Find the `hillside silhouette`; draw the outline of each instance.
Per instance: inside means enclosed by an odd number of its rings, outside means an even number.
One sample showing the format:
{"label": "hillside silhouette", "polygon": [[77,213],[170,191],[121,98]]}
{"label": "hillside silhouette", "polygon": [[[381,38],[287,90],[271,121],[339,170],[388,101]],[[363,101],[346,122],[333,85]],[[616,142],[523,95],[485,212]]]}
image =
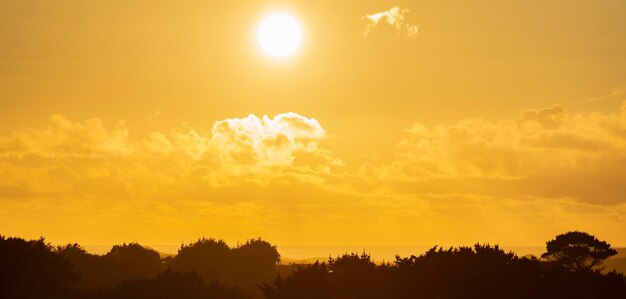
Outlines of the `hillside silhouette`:
{"label": "hillside silhouette", "polygon": [[368,253],[347,253],[320,263],[280,265],[280,255],[275,246],[261,239],[252,239],[230,248],[223,240],[204,238],[181,246],[176,255],[162,257],[156,251],[136,243],[116,245],[105,255],[92,255],[77,243],[54,247],[41,238],[34,240],[0,236],[0,298],[94,298],[98,299],[153,298],[238,298],[293,299],[322,298],[336,299],[405,298],[626,298],[626,280],[623,274],[605,269],[604,261],[619,253],[608,244],[585,232],[567,232],[546,243],[546,252],[540,257],[520,257],[512,252],[506,252],[496,245],[483,244],[446,248],[436,246],[423,253],[406,257],[396,256],[395,261],[376,265]]}

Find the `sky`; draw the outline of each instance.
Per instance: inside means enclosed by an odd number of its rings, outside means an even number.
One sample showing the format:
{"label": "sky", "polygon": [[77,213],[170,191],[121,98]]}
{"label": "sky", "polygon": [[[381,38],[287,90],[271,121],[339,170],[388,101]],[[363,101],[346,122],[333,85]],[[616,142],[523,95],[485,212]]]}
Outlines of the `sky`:
{"label": "sky", "polygon": [[[208,236],[234,243],[258,236],[278,245],[458,245],[478,242],[539,246],[563,232],[583,229],[616,246],[626,245],[626,2],[618,0],[584,1],[427,1],[163,1],[0,0],[0,234],[33,238],[44,236],[53,243],[113,244],[136,241],[145,244],[177,244]],[[276,12],[288,13],[300,22],[303,35],[301,47],[291,57],[277,58],[264,54],[254,35],[264,16]]]}

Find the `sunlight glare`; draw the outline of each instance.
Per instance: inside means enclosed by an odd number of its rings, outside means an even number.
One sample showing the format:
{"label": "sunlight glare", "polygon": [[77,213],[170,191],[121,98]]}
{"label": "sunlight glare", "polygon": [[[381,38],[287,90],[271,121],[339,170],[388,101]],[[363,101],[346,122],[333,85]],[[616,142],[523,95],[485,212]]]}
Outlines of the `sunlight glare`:
{"label": "sunlight glare", "polygon": [[300,46],[302,39],[302,30],[297,20],[291,15],[283,13],[278,13],[267,16],[258,27],[257,35],[257,39],[261,48],[268,54],[274,57],[284,57],[293,54]]}

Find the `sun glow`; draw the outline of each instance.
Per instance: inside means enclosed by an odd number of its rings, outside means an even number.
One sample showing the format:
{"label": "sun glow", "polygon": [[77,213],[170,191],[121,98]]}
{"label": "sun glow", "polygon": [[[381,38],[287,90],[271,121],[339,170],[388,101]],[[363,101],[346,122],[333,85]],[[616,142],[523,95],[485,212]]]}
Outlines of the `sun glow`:
{"label": "sun glow", "polygon": [[284,13],[278,13],[267,16],[258,27],[257,34],[257,39],[260,46],[268,55],[275,57],[284,57],[292,55],[300,46],[302,39],[302,30],[297,20],[291,15]]}

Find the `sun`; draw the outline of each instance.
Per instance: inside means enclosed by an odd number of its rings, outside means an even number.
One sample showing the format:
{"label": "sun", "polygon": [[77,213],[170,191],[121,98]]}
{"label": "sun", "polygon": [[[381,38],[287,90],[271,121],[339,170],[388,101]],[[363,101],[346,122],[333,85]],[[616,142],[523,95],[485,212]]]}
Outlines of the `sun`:
{"label": "sun", "polygon": [[264,18],[257,30],[257,39],[260,46],[268,55],[275,57],[285,57],[294,54],[301,44],[302,40],[302,29],[296,18],[289,14],[285,13],[274,13]]}

